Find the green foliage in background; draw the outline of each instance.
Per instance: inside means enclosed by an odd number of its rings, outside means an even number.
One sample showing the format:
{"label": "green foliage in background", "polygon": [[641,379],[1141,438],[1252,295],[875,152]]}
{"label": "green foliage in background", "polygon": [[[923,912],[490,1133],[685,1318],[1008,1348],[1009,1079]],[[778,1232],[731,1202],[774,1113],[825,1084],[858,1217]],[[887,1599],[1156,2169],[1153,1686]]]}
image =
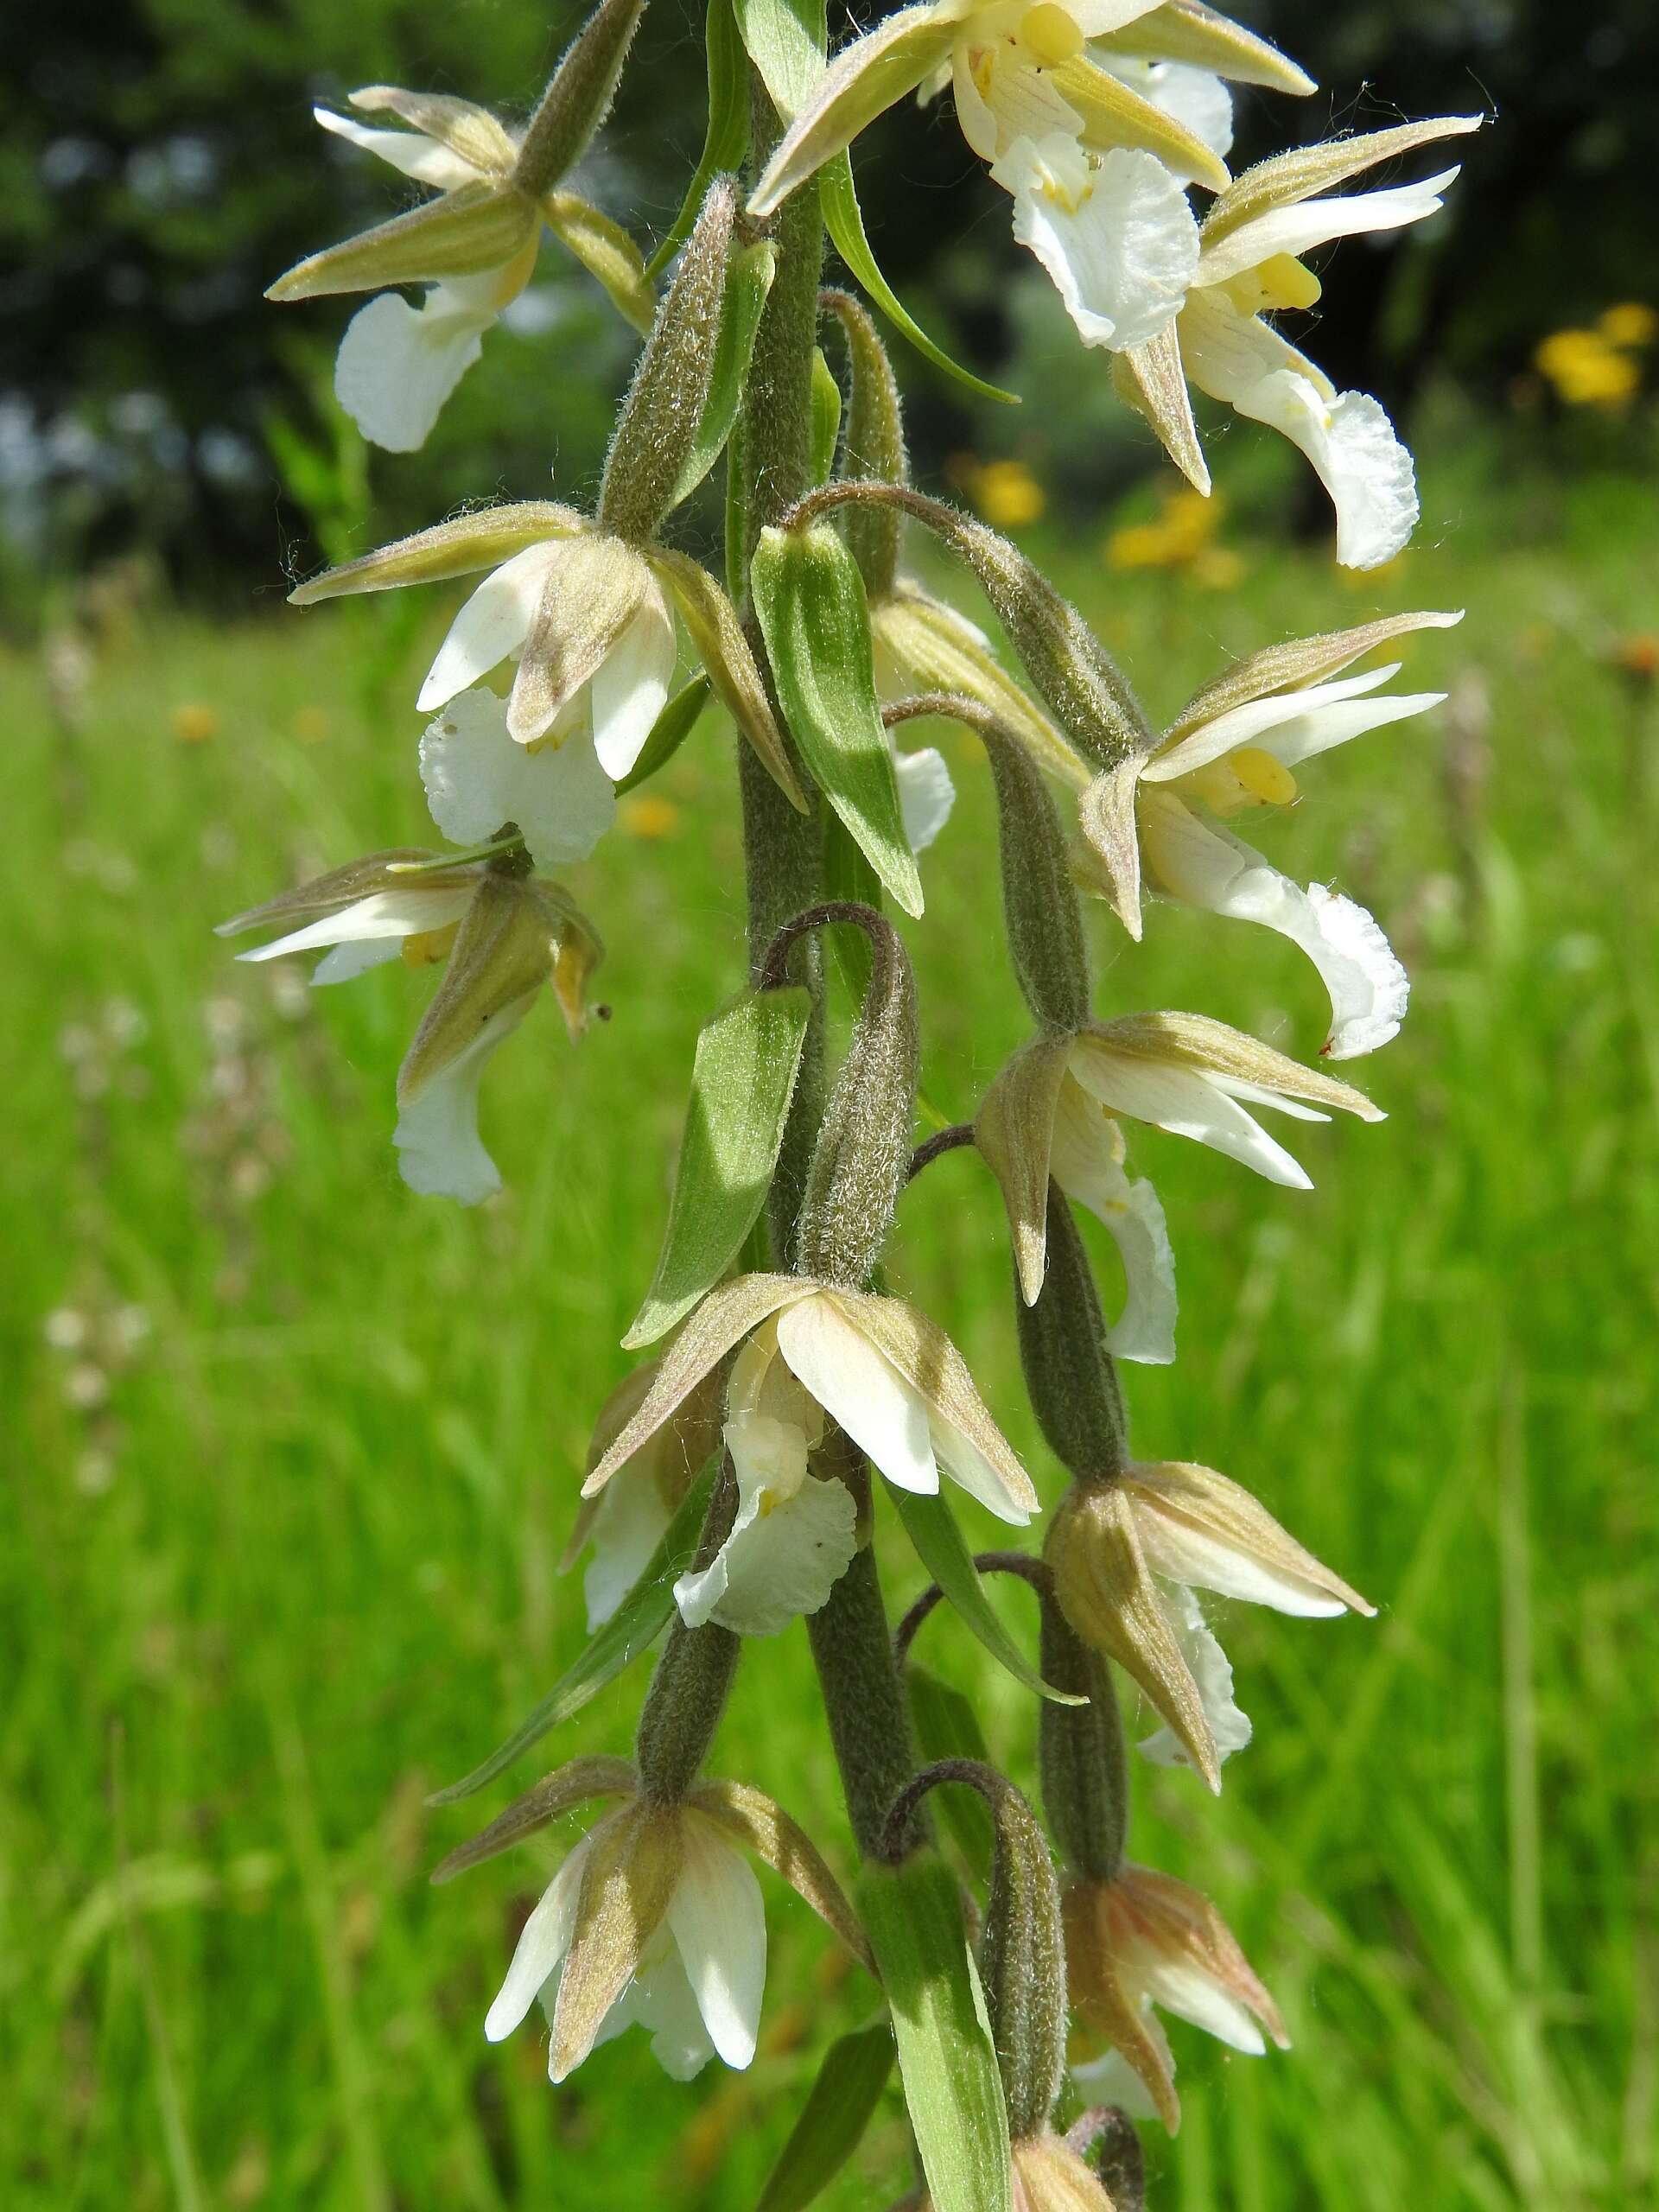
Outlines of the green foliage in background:
{"label": "green foliage in background", "polygon": [[[743,977],[730,737],[711,711],[574,887],[607,934],[610,1021],[573,1050],[548,1008],[491,1076],[484,1120],[509,1188],[477,1213],[410,1200],[391,1165],[392,1076],[425,985],[397,966],[336,995],[280,968],[235,968],[208,930],[257,883],[296,880],[342,852],[421,832],[408,692],[447,610],[371,605],[209,630],[108,590],[38,652],[4,657],[9,1129],[0,1317],[9,1349],[0,1573],[0,2201],[19,2212],[440,2207],[749,2212],[797,2115],[784,2086],[871,2010],[871,1993],[790,1892],[769,1885],[775,1992],[750,2073],[678,2088],[630,2037],[550,2096],[534,2034],[489,2050],[480,2020],[537,1876],[531,1852],[433,1895],[426,1872],[474,1823],[423,1806],[540,1699],[584,1642],[580,1586],[557,1579],[594,1404],[657,1252],[699,1015]],[[1639,486],[1609,472],[1561,494],[1471,439],[1423,467],[1459,530],[1358,589],[1279,552],[1228,593],[1106,569],[1074,545],[1059,572],[1157,709],[1173,709],[1224,655],[1400,607],[1469,604],[1464,628],[1413,644],[1410,680],[1452,690],[1441,715],[1352,748],[1273,849],[1289,868],[1332,863],[1321,809],[1351,824],[1337,880],[1377,908],[1415,976],[1413,1017],[1365,1081],[1395,1120],[1357,1144],[1299,1139],[1318,1191],[1294,1200],[1154,1131],[1143,1138],[1181,1253],[1182,1364],[1129,1378],[1134,1439],[1150,1455],[1203,1446],[1382,1606],[1375,1626],[1230,1615],[1227,1635],[1259,1739],[1214,1806],[1182,1776],[1139,1772],[1138,1851],[1211,1891],[1284,2006],[1294,2056],[1239,2061],[1177,2027],[1185,2126],[1150,2152],[1182,2212],[1634,2208],[1656,2187],[1655,1538],[1651,1338],[1656,1300],[1659,741],[1651,590],[1659,535]],[[1021,1032],[1012,992],[985,952],[997,930],[993,807],[982,765],[950,737],[958,810],[925,865],[931,925],[914,942],[940,1112],[964,1115]],[[903,1205],[890,1271],[956,1334],[1047,1497],[1059,1486],[1020,1406],[1001,1203],[968,1152],[936,1166]],[[825,1838],[844,1834],[828,1746],[791,1722],[817,1695],[798,1626],[742,1672],[710,1766],[757,1780]],[[1299,1050],[1322,1033],[1318,986],[1292,950],[1263,935],[1237,972],[1216,970],[1205,920],[1160,907],[1149,915],[1147,1002],[1207,1009]],[[916,1654],[970,1690],[995,1756],[1030,1777],[1031,1703],[944,1610]],[[860,2212],[908,2187],[896,2081],[829,2207]],[[544,1758],[626,1750],[626,1694],[567,1724]]]}

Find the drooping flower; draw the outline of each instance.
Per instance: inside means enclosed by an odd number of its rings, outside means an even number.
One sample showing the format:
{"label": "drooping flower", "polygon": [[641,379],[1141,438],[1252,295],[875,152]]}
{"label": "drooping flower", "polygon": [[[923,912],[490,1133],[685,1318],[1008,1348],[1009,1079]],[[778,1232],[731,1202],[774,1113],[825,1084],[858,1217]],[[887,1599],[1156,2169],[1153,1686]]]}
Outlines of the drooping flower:
{"label": "drooping flower", "polygon": [[478,1133],[478,1099],[482,1074],[490,1057],[526,1016],[543,987],[550,983],[573,1040],[586,1025],[586,982],[603,949],[594,927],[556,884],[486,864],[446,865],[441,855],[408,849],[369,855],[220,925],[221,935],[285,925],[283,935],[238,957],[253,962],[328,947],[313,976],[315,984],[339,982],[400,957],[412,968],[443,962],[444,975],[398,1072],[399,1115],[393,1135],[404,1180],[414,1190],[475,1205],[500,1187],[499,1175]]}
{"label": "drooping flower", "polygon": [[1199,1588],[1300,1617],[1326,1618],[1349,1610],[1370,1616],[1376,1609],[1293,1539],[1247,1490],[1213,1471],[1187,1463],[1134,1463],[1113,1483],[1076,1486],[1057,1510],[1046,1547],[1059,1602],[1072,1627],[1092,1648],[1119,1662],[1135,1680],[1166,1725],[1140,1747],[1156,1764],[1192,1764],[1215,1789],[1224,1758],[1249,1741],[1251,1726],[1233,1699],[1233,1673],[1192,1592]]}
{"label": "drooping flower", "polygon": [[463,847],[484,843],[508,822],[518,826],[536,868],[548,872],[588,856],[615,818],[614,786],[598,760],[587,696],[580,693],[567,703],[543,737],[529,746],[517,745],[509,734],[505,702],[481,686],[461,692],[450,699],[422,736],[419,755],[421,774],[433,821],[444,836]]}
{"label": "drooping flower", "polygon": [[[1444,692],[1376,696],[1400,664],[1338,680],[1340,670],[1385,641],[1421,627],[1451,627],[1460,613],[1413,613],[1268,650],[1229,669],[1188,702],[1141,769],[1135,810],[1141,857],[1147,887],[1158,895],[1272,929],[1298,944],[1313,963],[1330,995],[1332,1024],[1321,1052],[1335,1059],[1360,1056],[1386,1043],[1400,1027],[1408,993],[1408,978],[1377,923],[1363,907],[1323,885],[1296,885],[1226,826],[1244,813],[1295,804],[1301,764],[1370,730],[1415,716],[1442,702]],[[1083,880],[1118,901],[1121,886],[1095,878],[1092,855],[1085,854]]]}
{"label": "drooping flower", "polygon": [[1358,391],[1339,392],[1314,363],[1282,337],[1267,318],[1281,310],[1309,308],[1319,297],[1321,286],[1300,257],[1338,238],[1414,225],[1436,212],[1458,172],[1455,167],[1414,184],[1346,197],[1330,188],[1378,162],[1431,142],[1478,129],[1478,116],[1434,119],[1277,156],[1235,179],[1214,202],[1200,229],[1201,251],[1194,282],[1173,326],[1120,355],[1120,387],[1149,417],[1173,458],[1202,493],[1211,486],[1187,397],[1187,383],[1287,435],[1311,461],[1337,512],[1337,560],[1344,566],[1370,569],[1393,557],[1408,543],[1419,513],[1413,462],[1376,399]]}
{"label": "drooping flower", "polygon": [[[586,1548],[593,1553],[582,1581],[588,1630],[594,1631],[613,1616],[646,1567],[686,1493],[721,1440],[718,1377],[710,1375],[621,1468],[601,1492],[582,1501],[560,1564],[560,1572],[569,1572]],[[592,1469],[639,1406],[657,1372],[658,1363],[652,1360],[632,1370],[605,1402],[596,1421],[586,1465]]]}
{"label": "drooping flower", "polygon": [[639,548],[570,509],[551,502],[522,502],[485,510],[425,531],[325,572],[289,594],[293,605],[489,572],[461,606],[424,680],[417,703],[423,713],[443,708],[505,661],[517,663],[505,726],[517,745],[559,748],[574,734],[590,733],[598,764],[614,783],[632,772],[667,699],[677,655],[673,607],[677,607],[718,695],[772,776],[797,806],[805,805],[734,608],[711,574],[687,556],[652,543]]}
{"label": "drooping flower", "polygon": [[808,1435],[812,1418],[801,1399],[820,1407],[896,1487],[928,1494],[938,1491],[941,1469],[1002,1520],[1022,1525],[1036,1509],[1036,1493],[981,1398],[960,1355],[938,1327],[902,1300],[798,1276],[747,1274],[719,1286],[702,1300],[667,1353],[637,1411],[586,1479],[584,1495],[597,1494],[729,1351],[749,1338],[760,1339],[745,1381],[763,1418],[776,1419],[767,1408],[782,1403],[798,1434]]}
{"label": "drooping flower", "polygon": [[1122,1116],[1200,1141],[1288,1188],[1310,1188],[1310,1178],[1240,1103],[1261,1103],[1300,1119],[1323,1121],[1326,1106],[1374,1122],[1382,1115],[1363,1095],[1208,1017],[1168,1013],[1122,1017],[1078,1031],[1048,1031],[1021,1047],[995,1078],[975,1120],[976,1141],[1000,1181],[1013,1235],[1016,1269],[1027,1304],[1035,1303],[1046,1272],[1048,1178],[1102,1219],[1118,1244],[1129,1287],[1126,1306],[1107,1342],[1122,1357],[1161,1363],[1173,1358],[1174,1271],[1161,1206],[1148,1184],[1125,1176]]}
{"label": "drooping flower", "polygon": [[1269,2039],[1281,2050],[1290,2044],[1277,2009],[1215,1906],[1199,1892],[1171,1877],[1126,1860],[1107,1882],[1071,1876],[1063,1891],[1067,1975],[1071,2000],[1086,2033],[1110,2046],[1103,2058],[1072,2067],[1077,2086],[1092,2101],[1122,2106],[1138,2118],[1154,2111],[1173,2134],[1179,2126],[1179,2103],[1173,2084],[1174,2062],[1154,2005],[1215,2036],[1236,2051],[1262,2056]]}
{"label": "drooping flower", "polygon": [[550,2023],[549,2078],[560,2083],[599,2045],[638,2024],[651,2032],[652,2053],[674,2079],[690,2079],[716,2053],[731,2068],[744,2069],[754,2056],[766,1973],[766,1935],[762,1897],[745,1849],[770,1863],[867,1966],[868,1953],[849,1904],[810,1837],[763,1792],[730,1781],[702,1781],[679,1802],[663,1802],[643,1793],[635,1769],[619,1758],[575,1760],[522,1797],[479,1837],[446,1859],[433,1878],[442,1881],[532,1834],[584,1800],[606,1796],[623,1799],[566,1857],[526,1923],[484,2028],[490,2042],[503,2040],[540,1999]]}

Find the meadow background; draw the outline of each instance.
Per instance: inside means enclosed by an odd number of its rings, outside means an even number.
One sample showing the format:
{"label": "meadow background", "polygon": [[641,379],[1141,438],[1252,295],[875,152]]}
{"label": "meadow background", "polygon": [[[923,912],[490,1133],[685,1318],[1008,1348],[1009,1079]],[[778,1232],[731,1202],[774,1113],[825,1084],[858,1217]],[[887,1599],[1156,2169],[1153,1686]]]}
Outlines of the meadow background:
{"label": "meadow background", "polygon": [[[413,498],[401,463],[371,464],[328,415],[305,340],[270,340],[245,481],[199,468],[200,429],[176,503],[109,457],[129,435],[95,393],[49,468],[0,437],[0,485],[13,498],[1,630],[8,1170],[0,1190],[0,2201],[21,2212],[748,2212],[814,2063],[874,1993],[768,1879],[773,1955],[761,2056],[685,2087],[666,2082],[638,2036],[550,2091],[537,2036],[484,2044],[480,2022],[519,1920],[573,1829],[434,1892],[435,1858],[505,1799],[435,1814],[425,1796],[490,1750],[583,1641],[580,1578],[560,1579],[593,1411],[656,1255],[696,1027],[742,979],[732,736],[713,713],[571,883],[605,931],[613,1017],[573,1049],[550,1007],[499,1058],[484,1128],[508,1181],[475,1213],[413,1198],[396,1179],[392,1081],[428,987],[400,968],[311,993],[297,967],[238,967],[211,925],[276,888],[363,849],[426,836],[409,701],[457,593],[297,612],[281,602],[283,564],[303,565],[332,533],[366,543]],[[1295,2050],[1261,2062],[1175,2028],[1185,2125],[1147,2134],[1154,2204],[1184,2212],[1639,2208],[1659,2183],[1659,1678],[1652,1354],[1659,1253],[1659,571],[1650,352],[1631,348],[1628,388],[1577,409],[1540,378],[1560,298],[1418,394],[1425,520],[1416,546],[1383,574],[1344,581],[1296,533],[1303,492],[1263,433],[1220,442],[1224,510],[1175,504],[1040,325],[1011,316],[1010,359],[1030,370],[1037,429],[951,412],[919,375],[924,454],[950,485],[1020,535],[1097,622],[1157,713],[1172,714],[1221,658],[1403,607],[1468,606],[1459,630],[1407,641],[1405,683],[1449,690],[1438,714],[1379,734],[1315,766],[1301,804],[1262,834],[1302,880],[1333,880],[1375,907],[1414,972],[1402,1035],[1356,1073],[1391,1117],[1295,1132],[1313,1195],[1281,1192],[1177,1139],[1135,1131],[1171,1219],[1182,1291],[1180,1359],[1127,1376],[1137,1446],[1201,1459],[1255,1490],[1381,1607],[1376,1622],[1303,1623],[1225,1607],[1224,1631],[1258,1737],[1208,1803],[1189,1776],[1138,1773],[1134,1850],[1215,1895],[1285,2011]],[[1001,944],[994,821],[982,760],[943,739],[960,790],[925,864],[928,912],[905,932],[917,962],[931,1105],[969,1114],[1023,1029]],[[1001,1202],[971,1155],[942,1160],[906,1198],[893,1282],[950,1327],[1051,1501],[1060,1488],[1020,1399]],[[1312,973],[1264,933],[1156,908],[1139,950],[1096,922],[1101,1012],[1185,1006],[1310,1052],[1323,1033]],[[849,1872],[851,1856],[799,1627],[747,1658],[713,1757],[777,1794]],[[504,337],[418,493],[440,512],[452,477],[524,494],[543,483],[546,354]],[[923,1632],[926,1662],[966,1688],[1015,1775],[1032,1777],[1034,1714],[951,1619]],[[162,91],[207,104],[253,64],[183,2],[145,16],[177,78]],[[626,360],[591,325],[551,325],[563,421],[600,425]],[[906,2183],[896,2091],[826,2202],[834,2212],[886,2204]],[[543,1749],[626,1751],[645,1662]],[[1573,263],[1580,321],[1652,293]],[[890,1516],[882,1524],[894,1611],[922,1580]],[[455,10],[540,54],[520,10]],[[322,38],[326,11],[270,19]]]}

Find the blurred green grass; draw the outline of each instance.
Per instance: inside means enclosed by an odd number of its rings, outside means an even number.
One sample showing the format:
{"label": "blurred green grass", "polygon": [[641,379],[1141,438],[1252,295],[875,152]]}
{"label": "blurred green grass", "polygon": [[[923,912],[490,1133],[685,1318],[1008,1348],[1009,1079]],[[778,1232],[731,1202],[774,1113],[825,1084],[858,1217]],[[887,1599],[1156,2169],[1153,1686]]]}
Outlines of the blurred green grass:
{"label": "blurred green grass", "polygon": [[[480,2024],[541,1865],[527,1853],[434,1893],[425,1871],[471,1821],[422,1804],[504,1736],[581,1644],[580,1590],[556,1576],[591,1414],[626,1363],[616,1344],[652,1266],[697,1023],[741,978],[740,865],[728,736],[706,721],[633,820],[575,880],[611,944],[600,986],[616,1014],[573,1052],[545,1010],[491,1071],[484,1119],[509,1190],[474,1214],[413,1199],[391,1166],[391,1077],[424,989],[399,968],[334,993],[232,963],[208,925],[316,867],[426,831],[412,770],[411,679],[444,614],[438,595],[212,627],[140,607],[111,617],[79,673],[71,640],[4,658],[9,1166],[0,1313],[15,1352],[0,1555],[0,2169],[8,2207],[747,2207],[784,2138],[817,2050],[872,2006],[792,1896],[771,1888],[773,1955],[762,2055],[750,2074],[670,2085],[630,2036],[553,2094],[533,2033],[491,2051]],[[1659,706],[1614,651],[1651,627],[1659,535],[1647,491],[1608,472],[1566,487],[1446,453],[1427,467],[1457,526],[1357,591],[1317,556],[1243,543],[1246,580],[1223,595],[1160,575],[1109,575],[1091,545],[1052,551],[1154,708],[1171,713],[1223,655],[1396,607],[1469,604],[1463,629],[1408,645],[1407,682],[1450,685],[1451,707],[1318,763],[1272,851],[1377,907],[1416,977],[1404,1036],[1359,1073],[1391,1121],[1296,1133],[1318,1192],[1287,1195],[1177,1141],[1134,1133],[1171,1216],[1184,1300],[1178,1365],[1127,1377],[1138,1447],[1227,1469],[1382,1605],[1377,1622],[1298,1623],[1232,1608],[1224,1630],[1258,1736],[1212,1807],[1187,1777],[1141,1773],[1134,1851],[1215,1894],[1285,2009],[1295,2050],[1245,2062],[1177,2027],[1185,2126],[1150,2144],[1156,2203],[1188,2211],[1639,2205],[1654,2189],[1659,2064],[1652,1344],[1656,1288],[1654,851]],[[948,737],[962,798],[930,865],[917,954],[933,1100],[963,1116],[1022,1027],[1000,938],[992,810],[968,742]],[[955,1332],[1045,1493],[1058,1489],[1020,1402],[999,1202],[967,1154],[941,1162],[906,1198],[891,1273]],[[1099,1007],[1189,1006],[1309,1052],[1322,1032],[1312,973],[1263,933],[1159,909],[1139,952],[1099,929]],[[713,1764],[773,1789],[847,1867],[845,1830],[798,1629],[746,1665]],[[1033,1716],[950,1620],[925,1631],[931,1662],[972,1687],[996,1751],[1029,1780]],[[905,2184],[902,2126],[893,2094],[830,2208],[882,2205]],[[637,1670],[546,1751],[626,1750],[644,1674]],[[894,1603],[921,1578],[884,1525]]]}

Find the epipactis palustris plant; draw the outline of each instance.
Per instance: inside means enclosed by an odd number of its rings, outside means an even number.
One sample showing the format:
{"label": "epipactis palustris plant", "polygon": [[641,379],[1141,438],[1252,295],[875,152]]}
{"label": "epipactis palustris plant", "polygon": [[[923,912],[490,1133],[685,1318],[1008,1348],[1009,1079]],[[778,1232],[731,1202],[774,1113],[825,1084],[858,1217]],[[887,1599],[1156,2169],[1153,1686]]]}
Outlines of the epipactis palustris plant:
{"label": "epipactis palustris plant", "polygon": [[[1337,560],[1365,569],[1400,552],[1419,512],[1411,458],[1374,397],[1338,390],[1279,324],[1319,296],[1310,252],[1432,216],[1457,170],[1409,175],[1416,149],[1478,127],[1457,116],[1311,143],[1231,175],[1232,85],[1308,94],[1296,63],[1198,0],[923,0],[827,54],[810,0],[708,0],[709,139],[679,216],[652,255],[566,181],[606,121],[644,0],[601,0],[522,128],[464,99],[372,86],[318,120],[434,195],[283,276],[274,298],[371,293],[344,330],[336,391],[368,437],[394,452],[416,448],[553,236],[644,338],[592,505],[529,499],[476,508],[313,578],[294,600],[466,581],[419,696],[418,770],[442,846],[384,850],[346,863],[225,925],[272,932],[246,959],[319,950],[318,984],[397,960],[442,971],[397,1078],[399,1166],[413,1190],[475,1205],[501,1185],[478,1126],[484,1066],[549,988],[575,1040],[603,942],[558,876],[601,846],[626,791],[658,772],[711,705],[735,725],[750,950],[747,979],[702,1027],[660,1263],[624,1344],[645,1354],[598,1412],[566,1566],[585,1556],[588,1645],[533,1716],[442,1802],[480,1789],[654,1646],[632,1759],[585,1756],[556,1767],[443,1864],[444,1878],[594,1805],[525,1924],[481,2030],[494,2041],[541,2007],[554,2082],[634,2024],[672,2075],[753,2058],[765,2003],[766,1903],[752,1861],[781,1874],[857,1961],[868,2020],[832,2045],[768,2198],[804,2205],[852,2154],[897,2058],[918,2169],[906,2203],[965,2212],[1132,2205],[1142,2189],[1131,2114],[1179,2124],[1167,2013],[1253,2053],[1287,2041],[1281,2015],[1213,1904],[1183,1881],[1126,1857],[1130,1782],[1114,1669],[1150,1708],[1144,1757],[1190,1768],[1212,1790],[1252,1732],[1209,1613],[1217,1597],[1313,1617],[1373,1610],[1229,1475],[1129,1451],[1120,1363],[1175,1357],[1177,1285],[1166,1214],[1140,1164],[1145,1126],[1193,1139],[1289,1189],[1309,1178],[1259,1116],[1382,1118],[1363,1092],[1200,1012],[1101,1007],[1091,987],[1085,915],[1138,941],[1148,898],[1260,925],[1304,950],[1331,1001],[1321,1061],[1368,1054],[1399,1030],[1408,981],[1375,918],[1336,888],[1292,880],[1239,832],[1268,832],[1316,755],[1439,703],[1374,657],[1457,615],[1420,612],[1263,647],[1221,671],[1160,728],[1081,615],[1009,541],[911,484],[898,383],[869,302],[956,375],[886,286],[863,234],[848,149],[884,110],[944,96],[1078,333],[1201,493],[1211,484],[1190,390],[1280,430],[1306,454],[1335,508]],[[996,798],[1006,947],[1032,1030],[964,1121],[915,1142],[921,1047],[915,981],[892,913],[923,917],[919,854],[946,830],[952,779],[907,725],[931,717],[976,733]],[[1007,1213],[1019,1348],[1036,1424],[1067,1485],[1049,1514],[947,1332],[880,1273],[899,1199],[920,1170],[955,1146],[977,1147]],[[756,1784],[704,1767],[744,1648],[800,1620],[810,1642],[854,1845],[816,1840]],[[967,1701],[910,1659],[919,1623],[944,1601],[1033,1696],[1046,1824],[985,1753]],[[928,532],[976,582],[1019,668],[906,563],[913,534]],[[724,574],[674,543],[678,511],[718,465],[727,494]],[[891,1514],[931,1580],[893,1637],[874,1542]],[[986,1601],[984,1575],[1000,1568],[1036,1590],[1041,1633],[1033,1657]],[[972,1557],[944,1478],[1028,1544]],[[829,946],[857,1005],[837,1065],[827,1045]],[[1073,1209],[1103,1223],[1119,1261],[1103,1306]],[[827,238],[853,283],[824,287]]]}

